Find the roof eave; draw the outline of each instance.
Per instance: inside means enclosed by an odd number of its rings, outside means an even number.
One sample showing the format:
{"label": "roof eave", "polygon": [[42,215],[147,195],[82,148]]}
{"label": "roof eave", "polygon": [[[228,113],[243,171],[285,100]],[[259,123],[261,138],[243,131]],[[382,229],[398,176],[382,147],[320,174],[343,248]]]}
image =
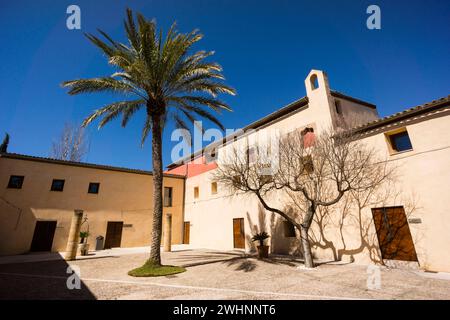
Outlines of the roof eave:
{"label": "roof eave", "polygon": [[[294,101],[283,107],[273,112],[262,118],[255,121],[243,128],[243,132],[253,129],[259,128],[265,125],[294,111],[307,105],[309,101],[307,96],[306,96]],[[227,139],[241,136],[242,134],[234,136],[233,134],[216,142],[216,141],[198,151],[191,154],[183,158],[176,162],[172,163],[167,166],[168,169],[172,169],[177,167],[183,164],[187,161],[191,161],[197,158],[204,153],[205,149],[213,147],[217,145],[221,145],[225,141],[229,141]]]}
{"label": "roof eave", "polygon": [[[0,153],[0,158],[4,158],[11,159],[28,161],[41,162],[45,163],[63,165],[86,168],[112,171],[128,173],[148,175],[153,175],[153,172],[151,171],[127,168],[110,166],[88,163],[71,161],[40,157],[26,155],[14,153]],[[180,178],[182,179],[186,178],[182,175],[170,174],[165,173],[164,177]]]}

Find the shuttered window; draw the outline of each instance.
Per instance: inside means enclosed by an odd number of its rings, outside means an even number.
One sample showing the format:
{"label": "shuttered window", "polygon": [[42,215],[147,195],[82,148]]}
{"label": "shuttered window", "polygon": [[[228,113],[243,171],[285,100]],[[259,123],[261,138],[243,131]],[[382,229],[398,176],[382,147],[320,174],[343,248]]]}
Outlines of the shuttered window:
{"label": "shuttered window", "polygon": [[171,207],[172,205],[172,198],[173,188],[171,187],[164,187],[164,206],[167,207]]}

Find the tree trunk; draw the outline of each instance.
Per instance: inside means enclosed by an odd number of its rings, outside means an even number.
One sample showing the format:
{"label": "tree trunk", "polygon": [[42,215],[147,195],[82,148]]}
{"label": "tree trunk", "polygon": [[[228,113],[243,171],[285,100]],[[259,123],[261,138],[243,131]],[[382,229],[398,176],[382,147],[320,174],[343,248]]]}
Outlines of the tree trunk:
{"label": "tree trunk", "polygon": [[310,268],[314,268],[314,265],[309,237],[308,233],[314,217],[316,210],[316,206],[314,202],[312,202],[304,219],[304,221],[301,225],[301,237],[303,249],[303,253],[305,262],[305,267]]}
{"label": "tree trunk", "polygon": [[152,151],[153,173],[153,198],[154,202],[153,215],[152,239],[149,263],[161,265],[160,248],[161,244],[162,224],[163,209],[162,202],[163,169],[162,166],[162,137],[161,116],[155,115],[152,118]]}
{"label": "tree trunk", "polygon": [[301,229],[301,238],[302,242],[304,259],[305,267],[310,268],[314,268],[314,263],[313,261],[311,248],[308,235],[308,229],[310,228],[306,228],[302,226]]}

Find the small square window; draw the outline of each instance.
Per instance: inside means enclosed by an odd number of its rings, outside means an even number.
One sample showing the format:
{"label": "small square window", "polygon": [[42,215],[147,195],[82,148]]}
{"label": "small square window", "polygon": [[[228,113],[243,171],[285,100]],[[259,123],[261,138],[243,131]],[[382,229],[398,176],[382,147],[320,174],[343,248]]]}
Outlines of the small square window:
{"label": "small square window", "polygon": [[412,145],[407,131],[406,130],[401,132],[393,134],[388,135],[389,140],[391,147],[394,152],[400,152],[410,150],[412,150]]}
{"label": "small square window", "polygon": [[199,198],[199,187],[194,187],[194,197],[195,199]]}
{"label": "small square window", "polygon": [[310,174],[314,172],[314,167],[312,159],[313,158],[309,155],[308,155],[301,158],[303,167],[303,173],[305,173]]}
{"label": "small square window", "polygon": [[217,182],[212,182],[211,185],[211,193],[213,194],[217,194]]}
{"label": "small square window", "polygon": [[301,131],[302,142],[304,148],[308,148],[314,145],[315,141],[315,135],[314,130],[312,127],[308,127]]}
{"label": "small square window", "polygon": [[163,197],[164,203],[164,207],[172,207],[172,196],[173,188],[171,187],[164,187],[164,199]]}
{"label": "small square window", "polygon": [[55,179],[52,181],[51,190],[52,191],[63,191],[64,187],[65,180],[59,179]]}
{"label": "small square window", "polygon": [[23,184],[24,176],[21,176],[11,175],[8,184],[7,188],[17,189],[21,189]]}
{"label": "small square window", "polygon": [[249,147],[247,150],[247,162],[250,164],[252,164],[256,162],[257,160],[257,151],[256,147]]}
{"label": "small square window", "polygon": [[295,226],[289,221],[285,220],[284,222],[283,220],[284,232],[284,236],[287,237],[296,237],[295,230]]}
{"label": "small square window", "polygon": [[100,183],[91,183],[93,182],[89,183],[88,192],[89,193],[93,194],[97,194],[99,193],[99,189]]}

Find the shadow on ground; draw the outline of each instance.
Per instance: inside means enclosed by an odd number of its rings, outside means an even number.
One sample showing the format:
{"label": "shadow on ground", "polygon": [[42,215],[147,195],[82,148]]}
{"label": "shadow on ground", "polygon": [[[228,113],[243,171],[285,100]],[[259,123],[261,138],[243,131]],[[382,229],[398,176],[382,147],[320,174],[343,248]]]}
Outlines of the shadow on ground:
{"label": "shadow on ground", "polygon": [[[224,252],[210,251],[206,251],[199,254],[183,254],[176,257],[170,260],[175,264],[184,267],[190,267],[204,265],[221,262],[225,262],[231,260],[235,260],[244,259],[250,256],[240,251],[234,252]],[[176,251],[177,254],[181,251]]]}
{"label": "shadow on ground", "polygon": [[304,262],[300,259],[295,257],[291,257],[279,255],[274,255],[267,259],[257,259],[255,254],[249,254],[239,251],[227,252],[207,251],[200,254],[183,254],[177,257],[172,260],[174,264],[183,266],[184,267],[191,267],[211,264],[220,263],[224,263],[230,267],[234,267],[236,271],[250,272],[256,269],[258,264],[257,262],[278,265],[283,265],[295,267]]}
{"label": "shadow on ground", "polygon": [[20,299],[28,300],[32,299],[49,300],[61,299],[66,300],[96,300],[95,296],[80,279],[79,288],[69,289],[67,284],[68,280],[70,284],[76,284],[75,276],[71,269],[68,274],[69,265],[62,259],[57,260],[22,263],[0,264],[0,300],[15,300]]}
{"label": "shadow on ground", "polygon": [[258,263],[263,263],[275,265],[283,265],[293,267],[297,267],[301,264],[303,264],[302,260],[293,258],[293,259],[282,257],[276,257],[276,256],[263,259],[258,259],[254,256],[249,256],[239,259],[231,259],[226,262],[227,266],[231,267],[235,267],[235,271],[240,271],[249,272],[254,271],[258,267]]}

